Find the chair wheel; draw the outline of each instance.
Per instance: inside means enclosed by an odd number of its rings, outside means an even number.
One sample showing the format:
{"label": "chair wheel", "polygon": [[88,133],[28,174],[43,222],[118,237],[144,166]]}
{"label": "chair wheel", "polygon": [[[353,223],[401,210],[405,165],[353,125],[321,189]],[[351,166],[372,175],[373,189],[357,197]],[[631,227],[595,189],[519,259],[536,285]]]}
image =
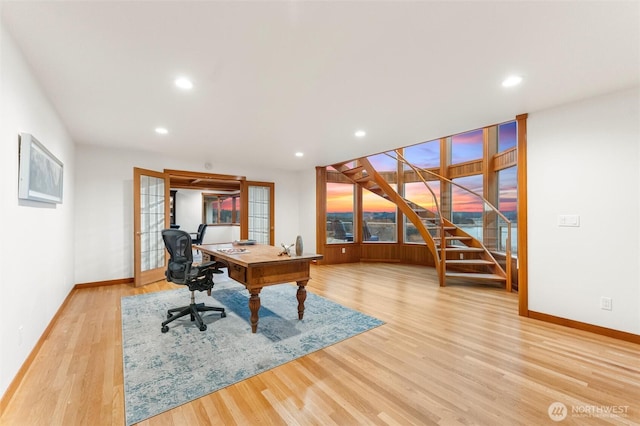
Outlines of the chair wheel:
{"label": "chair wheel", "polygon": [[169,329],[168,326],[164,325],[166,326],[164,326],[161,328],[161,332],[164,333],[168,332]]}
{"label": "chair wheel", "polygon": [[221,318],[225,318],[227,316],[225,312],[222,312],[221,314]]}
{"label": "chair wheel", "polygon": [[204,325],[200,326],[200,331],[205,331],[207,329],[207,325],[206,324],[202,324]]}

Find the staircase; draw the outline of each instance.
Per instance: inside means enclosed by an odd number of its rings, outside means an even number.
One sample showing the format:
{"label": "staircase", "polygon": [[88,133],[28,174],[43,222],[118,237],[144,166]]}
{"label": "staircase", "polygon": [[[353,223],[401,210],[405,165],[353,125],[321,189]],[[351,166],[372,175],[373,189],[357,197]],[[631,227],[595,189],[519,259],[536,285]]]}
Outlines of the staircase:
{"label": "staircase", "polygon": [[[422,175],[421,170],[408,163],[398,153],[397,158],[414,169],[423,181],[427,190],[432,194],[436,208],[432,211],[402,197],[375,169],[366,157],[353,161],[334,164],[332,167],[353,182],[381,197],[393,202],[416,228],[433,257],[441,286],[445,286],[448,279],[498,283],[503,284],[507,290],[511,292],[510,262],[507,262],[504,270],[483,243],[466,232],[442,216],[436,196]],[[445,181],[452,182],[445,178],[441,177]],[[506,258],[510,259],[509,252]]]}

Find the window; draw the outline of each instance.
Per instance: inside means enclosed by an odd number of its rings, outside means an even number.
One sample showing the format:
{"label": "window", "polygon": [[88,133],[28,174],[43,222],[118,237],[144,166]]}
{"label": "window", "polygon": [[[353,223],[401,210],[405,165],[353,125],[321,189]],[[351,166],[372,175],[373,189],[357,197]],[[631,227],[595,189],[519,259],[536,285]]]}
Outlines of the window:
{"label": "window", "polygon": [[[511,249],[514,254],[517,253],[517,165],[500,171],[498,173],[499,198],[498,207],[499,211],[512,223],[511,230]],[[500,244],[501,251],[506,251],[505,247],[506,245],[507,231],[506,227],[501,227],[500,234],[501,235]]]}
{"label": "window", "polygon": [[[385,153],[368,156],[368,160],[379,176],[397,192],[381,198],[377,193],[388,189],[382,182],[372,183],[371,174],[357,159],[318,170],[319,186],[327,192],[318,195],[318,206],[326,215],[326,224],[319,223],[319,227],[326,226],[326,244],[362,243],[362,257],[375,256],[382,259],[412,257],[424,251],[419,245],[425,245],[426,232],[437,238],[442,229],[439,225],[445,220],[451,221],[468,234],[478,240],[491,252],[505,253],[508,249],[515,253],[517,220],[517,159],[518,121],[514,120],[405,147]],[[371,242],[414,245],[406,251],[402,248],[386,251],[366,245]],[[417,217],[411,213],[401,214],[405,208],[412,208],[426,228],[419,230],[407,217]],[[466,244],[466,238],[447,239],[453,245]],[[511,223],[511,247],[506,246],[509,223]],[[398,197],[404,198],[406,205],[396,206],[394,200]],[[357,251],[349,259],[358,258]],[[400,159],[400,154],[410,166]]]}
{"label": "window", "polygon": [[[438,206],[435,199],[440,199],[440,181],[429,181],[428,183],[433,193],[426,187],[424,183],[420,182],[412,182],[404,184],[404,198],[431,212],[433,217],[438,217]],[[413,223],[404,216],[404,243],[410,243],[425,244],[425,241]]]}
{"label": "window", "polygon": [[353,184],[337,183],[332,183],[328,182],[326,187],[327,199],[326,217],[327,235],[327,243],[336,243],[353,242],[354,236],[354,195],[355,193]]}
{"label": "window", "polygon": [[499,125],[498,130],[498,152],[500,152],[516,147],[517,141],[517,124],[514,120],[513,122],[506,123]]}
{"label": "window", "polygon": [[[362,227],[362,237],[364,242],[397,242],[397,222],[396,205],[392,202],[384,198],[365,189],[362,195],[363,216]],[[395,190],[396,185],[391,185]]]}
{"label": "window", "polygon": [[204,222],[210,225],[223,224],[239,224],[240,220],[239,198],[239,194],[221,194],[203,193],[203,214]]}
{"label": "window", "polygon": [[451,163],[456,164],[474,160],[482,159],[483,155],[483,132],[481,128],[470,132],[456,135],[451,137],[451,154],[452,156]]}
{"label": "window", "polygon": [[[427,169],[432,168],[440,168],[440,140],[433,140],[435,141],[426,142],[416,145],[408,147],[404,149],[404,158],[410,163],[418,167]],[[409,167],[405,165],[405,170],[409,169]]]}
{"label": "window", "polygon": [[[484,205],[483,201],[479,198],[455,185],[452,185],[452,222],[457,225],[463,230],[476,238],[482,240],[483,219]],[[466,177],[454,179],[453,182],[479,194],[483,193],[483,175],[474,175]]]}

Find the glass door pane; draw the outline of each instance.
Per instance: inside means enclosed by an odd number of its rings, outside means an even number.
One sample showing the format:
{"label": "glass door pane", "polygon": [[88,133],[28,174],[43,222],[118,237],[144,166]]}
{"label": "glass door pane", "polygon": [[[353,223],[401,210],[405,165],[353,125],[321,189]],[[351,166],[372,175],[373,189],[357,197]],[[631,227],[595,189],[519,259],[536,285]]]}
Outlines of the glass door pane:
{"label": "glass door pane", "polygon": [[169,181],[168,176],[161,172],[134,168],[134,281],[136,287],[164,279],[165,266],[166,262],[164,245],[161,232],[164,228],[169,226]]}
{"label": "glass door pane", "polygon": [[164,218],[165,195],[164,179],[148,176],[141,176],[140,183],[140,190],[141,206],[140,210],[141,230],[141,271],[144,272],[164,266],[165,258],[165,251],[161,233],[164,228],[165,216]]}
{"label": "glass door pane", "polygon": [[271,203],[270,188],[263,186],[248,186],[248,233],[249,239],[255,240],[260,244],[271,244],[270,238],[271,230]]}

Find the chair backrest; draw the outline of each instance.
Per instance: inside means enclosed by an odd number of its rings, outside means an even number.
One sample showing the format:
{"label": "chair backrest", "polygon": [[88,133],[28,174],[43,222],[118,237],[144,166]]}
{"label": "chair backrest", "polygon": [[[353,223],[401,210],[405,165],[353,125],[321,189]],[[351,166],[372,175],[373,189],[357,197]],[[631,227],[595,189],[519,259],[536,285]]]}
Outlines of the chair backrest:
{"label": "chair backrest", "polygon": [[189,233],[185,231],[177,229],[164,229],[162,232],[163,241],[170,255],[166,275],[167,280],[171,282],[181,283],[185,283],[187,274],[189,271],[193,262],[192,241]]}
{"label": "chair backrest", "polygon": [[366,242],[367,241],[371,239],[371,233],[369,229],[368,225],[366,221],[363,221],[363,238]]}
{"label": "chair backrest", "polygon": [[332,222],[333,227],[334,235],[333,237],[336,239],[340,239],[344,240],[346,237],[346,232],[344,224],[339,220],[335,218]]}
{"label": "chair backrest", "polygon": [[204,238],[208,224],[200,224],[197,231],[196,238],[194,238],[193,243],[196,244],[202,244],[204,240]]}

